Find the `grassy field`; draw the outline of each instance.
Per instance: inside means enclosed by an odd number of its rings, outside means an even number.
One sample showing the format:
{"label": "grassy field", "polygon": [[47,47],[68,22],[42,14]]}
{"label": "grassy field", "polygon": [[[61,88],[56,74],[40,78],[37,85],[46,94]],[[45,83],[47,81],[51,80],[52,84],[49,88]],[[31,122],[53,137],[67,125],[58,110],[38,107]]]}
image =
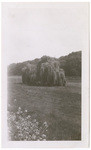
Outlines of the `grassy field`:
{"label": "grassy field", "polygon": [[8,77],[8,109],[9,111],[16,112],[19,106],[20,108],[21,106],[22,110],[26,110],[25,109],[29,112],[27,113],[33,117],[31,118],[36,118],[40,123],[40,124],[45,121],[46,121],[48,125],[47,140],[81,140],[81,83],[80,78],[68,78],[67,81],[67,85],[64,87],[59,86],[57,87],[43,87],[29,86],[22,84],[22,81],[20,76],[10,76],[12,77]]}

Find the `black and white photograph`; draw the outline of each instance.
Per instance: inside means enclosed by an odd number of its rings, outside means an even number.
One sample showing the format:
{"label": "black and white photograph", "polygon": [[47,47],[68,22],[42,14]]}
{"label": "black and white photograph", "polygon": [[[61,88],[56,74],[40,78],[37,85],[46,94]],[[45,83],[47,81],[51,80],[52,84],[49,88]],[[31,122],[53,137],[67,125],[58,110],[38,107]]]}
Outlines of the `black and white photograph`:
{"label": "black and white photograph", "polygon": [[[2,5],[2,64],[2,84],[3,88],[2,93],[4,101],[2,99],[3,122],[3,126],[3,144],[4,146],[4,139],[6,139],[9,144],[9,147],[13,147],[17,142],[23,142],[18,146],[23,147],[24,142],[30,143],[31,148],[31,142],[34,143],[34,146],[38,143],[44,144],[42,143],[58,142],[58,147],[61,148],[61,143],[64,142],[64,148],[66,146],[65,142],[74,143],[73,147],[78,142],[79,145],[84,147],[88,146],[89,124],[89,64],[89,3],[83,2],[74,2],[76,3],[68,2],[56,2],[52,3],[44,2],[35,3],[29,2],[3,2]],[[50,147],[52,146],[50,143]]]}

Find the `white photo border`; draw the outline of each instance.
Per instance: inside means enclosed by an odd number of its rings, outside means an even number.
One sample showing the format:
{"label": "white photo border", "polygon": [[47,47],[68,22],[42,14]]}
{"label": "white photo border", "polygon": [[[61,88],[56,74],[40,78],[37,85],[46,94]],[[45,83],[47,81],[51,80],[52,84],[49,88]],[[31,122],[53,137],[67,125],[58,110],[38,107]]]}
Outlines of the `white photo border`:
{"label": "white photo border", "polygon": [[2,101],[1,102],[1,111],[2,131],[2,147],[5,148],[79,148],[87,148],[89,145],[89,109],[90,111],[89,106],[90,102],[89,101],[89,70],[89,56],[90,52],[89,39],[90,38],[89,35],[89,2],[88,5],[88,32],[86,36],[86,39],[84,49],[82,52],[82,140],[80,141],[34,141],[36,142],[30,141],[19,141],[21,142],[13,141],[7,141],[7,65],[5,59],[6,61],[7,56],[5,51],[4,42],[3,31],[4,33],[3,24],[2,25],[1,31],[2,33],[1,39],[2,41],[2,48],[1,46],[2,51],[1,58],[2,58],[1,63],[1,87],[2,85],[1,97]]}

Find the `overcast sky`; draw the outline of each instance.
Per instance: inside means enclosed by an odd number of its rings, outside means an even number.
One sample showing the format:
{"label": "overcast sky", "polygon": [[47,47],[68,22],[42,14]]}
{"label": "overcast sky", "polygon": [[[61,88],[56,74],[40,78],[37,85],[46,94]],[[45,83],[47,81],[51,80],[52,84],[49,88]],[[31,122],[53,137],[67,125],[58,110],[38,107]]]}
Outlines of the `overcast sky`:
{"label": "overcast sky", "polygon": [[7,57],[7,64],[8,64],[25,61],[28,60],[32,60],[35,58],[39,58],[45,55],[56,57],[64,56],[70,53],[70,52],[82,50],[85,48],[85,42],[88,35],[87,36],[88,30],[88,3],[35,3],[3,3],[2,16],[3,21],[2,24],[2,31],[3,47],[6,53]]}

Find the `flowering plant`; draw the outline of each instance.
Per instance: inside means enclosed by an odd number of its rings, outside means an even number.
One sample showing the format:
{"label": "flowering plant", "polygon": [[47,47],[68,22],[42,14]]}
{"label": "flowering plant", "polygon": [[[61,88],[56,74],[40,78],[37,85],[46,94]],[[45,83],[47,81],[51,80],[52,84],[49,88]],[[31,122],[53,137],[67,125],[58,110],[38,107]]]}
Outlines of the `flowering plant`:
{"label": "flowering plant", "polygon": [[8,112],[8,124],[9,140],[16,141],[33,141],[40,140],[38,141],[47,140],[47,129],[48,127],[47,122],[44,122],[41,127],[39,123],[36,119],[32,119],[30,115],[27,114],[28,111],[26,110],[23,112],[21,108],[19,107],[17,112],[16,113],[12,112]]}

